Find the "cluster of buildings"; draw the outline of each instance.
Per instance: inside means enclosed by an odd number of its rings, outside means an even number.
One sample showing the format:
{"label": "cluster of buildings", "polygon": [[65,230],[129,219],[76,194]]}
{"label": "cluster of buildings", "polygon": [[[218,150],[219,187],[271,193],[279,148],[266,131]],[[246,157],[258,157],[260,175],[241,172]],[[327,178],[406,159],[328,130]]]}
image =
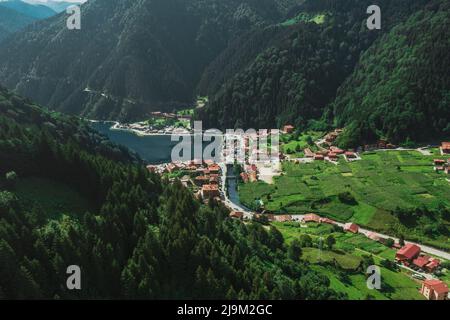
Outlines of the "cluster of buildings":
{"label": "cluster of buildings", "polygon": [[397,262],[418,271],[424,272],[433,273],[440,267],[441,262],[438,258],[433,258],[427,255],[421,254],[421,249],[417,244],[408,243],[397,251],[395,259]]}
{"label": "cluster of buildings", "polygon": [[220,183],[221,185],[221,167],[212,160],[193,160],[195,161],[171,163],[159,165],[150,165],[146,168],[151,172],[160,174],[169,173],[176,173],[181,172],[186,175],[180,181],[187,187],[191,186],[199,191],[199,195],[204,199],[219,197],[221,196]]}
{"label": "cluster of buildings", "polygon": [[397,146],[393,144],[388,142],[387,140],[381,139],[376,143],[374,144],[368,144],[363,146],[364,151],[370,151],[384,149],[396,149],[397,147]]}
{"label": "cluster of buildings", "polygon": [[312,152],[310,148],[305,148],[304,153],[306,158],[311,158],[317,161],[322,161],[327,160],[333,162],[337,162],[340,156],[342,156],[348,161],[354,161],[360,159],[357,153],[352,151],[346,151],[334,146],[332,146],[327,149],[324,149],[316,152]]}

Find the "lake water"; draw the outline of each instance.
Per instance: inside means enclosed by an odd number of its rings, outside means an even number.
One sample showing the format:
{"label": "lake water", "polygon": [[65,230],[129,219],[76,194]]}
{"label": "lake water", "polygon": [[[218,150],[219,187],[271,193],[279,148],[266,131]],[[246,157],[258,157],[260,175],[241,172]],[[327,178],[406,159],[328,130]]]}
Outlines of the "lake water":
{"label": "lake water", "polygon": [[[131,132],[123,130],[111,130],[112,123],[108,122],[97,122],[92,123],[92,127],[109,138],[113,142],[127,147],[131,150],[136,152],[141,158],[151,164],[158,164],[171,162],[171,156],[173,148],[180,142],[176,141],[171,141],[171,135],[159,135],[139,136]],[[203,149],[209,143],[203,143]],[[193,145],[191,148],[193,155]]]}

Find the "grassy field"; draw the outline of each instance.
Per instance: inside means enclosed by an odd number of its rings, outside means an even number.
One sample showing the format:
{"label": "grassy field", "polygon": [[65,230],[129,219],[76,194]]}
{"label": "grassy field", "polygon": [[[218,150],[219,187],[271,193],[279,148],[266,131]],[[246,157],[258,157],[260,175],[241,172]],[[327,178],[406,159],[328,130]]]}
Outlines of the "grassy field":
{"label": "grassy field", "polygon": [[[430,209],[434,209],[441,205],[450,207],[450,183],[446,180],[448,176],[443,173],[434,173],[433,168],[433,160],[437,155],[425,156],[415,151],[391,151],[367,153],[363,154],[361,161],[348,163],[341,159],[338,166],[325,162],[316,162],[309,164],[296,164],[287,162],[283,163],[284,175],[274,178],[275,184],[267,185],[262,182],[240,185],[239,190],[241,202],[250,207],[254,206],[255,200],[262,200],[266,209],[278,213],[286,213],[299,214],[309,212],[314,212],[341,221],[352,221],[361,225],[390,234],[404,234],[411,237],[415,240],[450,248],[450,241],[448,237],[440,236],[434,237],[425,235],[419,230],[407,228],[391,213],[397,207],[408,209],[424,206]],[[350,193],[356,201],[352,203],[344,203],[339,198],[339,194],[345,192]],[[428,225],[437,222],[431,217],[421,217],[420,225]],[[447,220],[444,224],[449,228],[450,224]]]}
{"label": "grassy field", "polygon": [[312,132],[307,132],[302,134],[297,137],[292,134],[286,134],[282,135],[280,140],[281,144],[281,148],[282,152],[294,158],[299,158],[304,157],[303,149],[307,148],[311,148],[314,152],[317,148],[313,142],[313,141],[318,139],[324,134],[320,132],[316,132],[310,131]]}
{"label": "grassy field", "polygon": [[294,25],[301,22],[313,22],[317,24],[322,24],[324,23],[326,18],[326,14],[322,13],[314,15],[303,13],[302,13],[297,16],[291,19],[284,21],[281,25],[286,27],[289,26]]}
{"label": "grassy field", "polygon": [[[365,237],[359,234],[353,234],[337,232],[329,225],[310,223],[306,228],[297,223],[272,223],[280,231],[288,244],[302,235],[308,234],[313,239],[313,247],[302,248],[302,254],[301,259],[310,263],[310,268],[324,275],[330,280],[330,286],[337,291],[346,293],[350,299],[355,300],[365,299],[369,296],[376,299],[417,300],[424,299],[419,293],[420,283],[414,280],[402,271],[393,271],[380,266],[381,260],[386,259],[393,260],[395,251]],[[382,290],[371,290],[367,287],[365,275],[360,267],[364,255],[372,255],[375,263],[381,270]],[[324,245],[320,246],[320,240],[331,234],[336,238],[336,244],[333,250],[328,250]]]}
{"label": "grassy field", "polygon": [[43,211],[47,213],[49,219],[58,219],[62,214],[73,215],[81,215],[88,211],[93,211],[92,207],[87,200],[76,191],[64,184],[52,180],[33,177],[30,178],[23,178],[19,179],[14,191],[22,202],[29,206],[34,206],[36,205],[43,209]]}

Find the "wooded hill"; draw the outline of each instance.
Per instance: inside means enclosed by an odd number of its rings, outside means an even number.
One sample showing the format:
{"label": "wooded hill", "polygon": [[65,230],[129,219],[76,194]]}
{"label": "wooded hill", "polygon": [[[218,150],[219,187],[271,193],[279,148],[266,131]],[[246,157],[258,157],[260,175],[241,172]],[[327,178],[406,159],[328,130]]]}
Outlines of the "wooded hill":
{"label": "wooded hill", "polygon": [[[239,127],[272,128],[291,123],[301,130],[306,128],[324,130],[333,127],[350,126],[341,140],[342,146],[356,146],[383,137],[397,143],[403,142],[409,138],[415,141],[424,141],[449,136],[448,127],[450,114],[448,100],[449,78],[446,74],[448,62],[449,35],[448,31],[449,5],[444,1],[382,1],[378,4],[382,9],[382,30],[369,31],[366,26],[366,10],[371,1],[331,1],[307,1],[299,8],[301,15],[293,16],[284,23],[248,34],[228,48],[205,72],[199,86],[199,92],[210,96],[209,105],[197,113],[198,118],[204,120],[208,127],[230,128]],[[423,129],[412,132],[414,127]]]}
{"label": "wooded hill", "polygon": [[[29,101],[0,88],[0,261],[0,298],[15,299],[57,298],[68,299],[84,298],[165,299],[337,299],[346,297],[329,289],[329,279],[309,269],[299,259],[301,248],[296,244],[287,246],[280,233],[273,227],[267,230],[259,223],[243,224],[228,218],[228,210],[211,200],[208,206],[201,205],[180,182],[171,183],[151,174],[127,153],[103,142],[100,137],[79,120],[43,110]],[[58,216],[50,217],[41,200],[25,201],[20,191],[21,183],[33,177],[37,177],[71,188],[90,203],[91,210],[82,215],[66,211],[62,208]],[[67,267],[76,264],[82,269],[82,290],[69,291],[66,286]],[[51,191],[37,190],[42,194]]]}
{"label": "wooded hill", "polygon": [[303,0],[155,0],[91,0],[82,6],[82,30],[67,30],[66,25],[67,15],[63,14],[35,25],[5,42],[0,48],[0,83],[42,104],[61,111],[97,119],[141,119],[150,111],[172,109],[194,103],[195,88],[203,70],[215,57],[227,47],[229,41],[250,30],[279,22],[292,6]]}

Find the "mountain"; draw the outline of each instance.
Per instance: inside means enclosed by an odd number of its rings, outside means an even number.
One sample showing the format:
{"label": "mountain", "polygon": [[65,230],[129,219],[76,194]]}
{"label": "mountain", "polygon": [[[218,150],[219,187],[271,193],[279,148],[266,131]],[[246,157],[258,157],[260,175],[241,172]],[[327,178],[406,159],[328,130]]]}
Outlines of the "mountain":
{"label": "mountain", "polygon": [[15,32],[22,29],[37,19],[24,15],[6,7],[0,6],[0,42],[1,42],[10,35]]}
{"label": "mountain", "polygon": [[60,16],[41,22],[10,39],[0,49],[0,81],[10,88],[41,103],[62,111],[94,118],[124,119],[141,118],[150,111],[160,109],[170,110],[181,105],[191,104],[194,100],[196,86],[205,67],[225,49],[231,40],[253,29],[276,23],[282,19],[292,6],[303,1],[299,0],[231,0],[227,1],[217,0],[204,1],[198,0],[138,0],[92,0],[83,5],[82,31],[70,31],[65,28],[66,17]]}
{"label": "mountain", "polygon": [[339,89],[336,100],[332,104],[330,110],[336,126],[347,126],[348,130],[341,138],[341,145],[356,145],[362,141],[372,141],[378,138],[385,138],[396,143],[406,141],[427,142],[450,136],[450,80],[449,73],[450,57],[449,53],[450,43],[450,33],[448,28],[450,19],[450,5],[447,1],[428,5],[426,9],[418,12],[376,41],[373,46],[363,54],[355,70]]}
{"label": "mountain", "polygon": [[381,31],[368,31],[365,22],[367,18],[366,9],[372,3],[368,1],[344,0],[337,7],[334,1],[306,1],[291,11],[288,19],[282,23],[252,32],[237,40],[214,61],[206,70],[199,84],[199,93],[210,96],[209,102],[206,107],[197,112],[197,117],[205,122],[206,127],[230,128],[239,127],[267,128],[280,127],[288,122],[301,129],[311,125],[316,129],[325,129],[329,124],[316,121],[321,118],[328,104],[333,102],[339,87],[353,71],[362,53],[368,49],[374,41],[413,13],[426,5],[427,1],[379,1],[379,5],[383,8],[383,27]]}
{"label": "mountain", "polygon": [[42,4],[50,8],[54,11],[58,13],[65,11],[69,6],[75,5],[79,5],[83,3],[83,1],[77,2],[56,1],[55,1],[51,0],[48,0]]}
{"label": "mountain", "polygon": [[44,19],[55,15],[56,13],[55,11],[44,5],[36,4],[31,4],[24,2],[20,0],[9,0],[7,1],[0,2],[0,7],[8,8],[27,16],[37,19]]}
{"label": "mountain", "polygon": [[[142,163],[133,159],[125,150],[120,150],[93,131],[86,123],[75,117],[69,117],[40,108],[32,102],[0,87],[0,258],[0,299],[309,299],[338,299],[346,297],[330,289],[330,279],[310,269],[306,263],[299,261],[299,247],[290,250],[279,231],[273,227],[267,227],[255,222],[245,224],[228,218],[229,211],[212,199],[208,205],[200,204],[188,190],[178,181],[171,183],[147,171]],[[75,264],[82,269],[82,290],[66,290],[67,267]]]}

